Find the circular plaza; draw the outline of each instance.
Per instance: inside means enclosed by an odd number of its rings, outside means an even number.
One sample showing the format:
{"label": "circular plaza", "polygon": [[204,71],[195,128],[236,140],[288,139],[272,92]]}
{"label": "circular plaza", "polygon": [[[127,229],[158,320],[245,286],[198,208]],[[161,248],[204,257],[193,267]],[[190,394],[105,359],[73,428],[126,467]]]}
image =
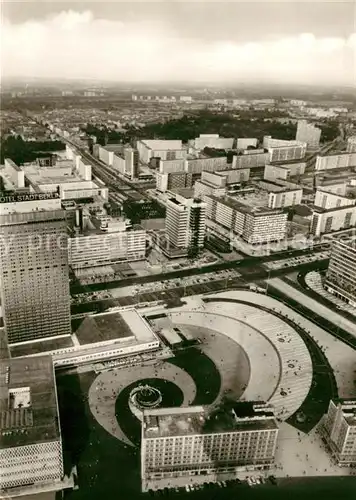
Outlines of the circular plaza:
{"label": "circular plaza", "polygon": [[199,341],[196,346],[181,350],[172,358],[159,360],[154,364],[146,364],[99,373],[89,391],[89,405],[96,420],[111,434],[130,446],[139,442],[140,414],[143,409],[164,406],[184,406],[199,404],[214,405],[226,397],[234,400],[267,401],[274,405],[277,418],[282,421],[298,413],[312,386],[313,374],[313,363],[306,343],[293,323],[293,311],[285,307],[281,314],[279,302],[267,296],[251,292],[231,291],[207,296],[188,297],[184,306],[163,310],[169,324]]}

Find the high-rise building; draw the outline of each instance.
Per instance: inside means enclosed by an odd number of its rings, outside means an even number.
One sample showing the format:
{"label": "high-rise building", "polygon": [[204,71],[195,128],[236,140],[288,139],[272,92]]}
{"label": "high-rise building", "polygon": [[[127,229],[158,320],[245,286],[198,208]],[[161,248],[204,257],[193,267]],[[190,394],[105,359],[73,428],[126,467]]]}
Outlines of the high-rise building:
{"label": "high-rise building", "polygon": [[22,493],[36,493],[63,489],[61,483],[63,471],[62,445],[54,370],[51,356],[36,356],[32,357],[2,360],[0,374],[0,495],[4,494],[7,499]]}
{"label": "high-rise building", "polygon": [[326,276],[325,287],[327,290],[356,308],[356,238],[353,238],[347,241],[336,241],[333,243],[329,265]]}
{"label": "high-rise building", "polygon": [[231,409],[222,409],[211,412],[208,408],[200,406],[143,410],[141,450],[141,470],[142,490],[159,489],[160,480],[168,479],[174,487],[174,478],[185,477],[194,482],[194,477],[199,482],[216,480],[216,475],[227,474],[248,468],[252,470],[269,468],[274,462],[278,432],[278,427],[272,406],[261,402],[239,402]]}
{"label": "high-rise building", "polygon": [[139,177],[139,155],[137,150],[131,148],[127,148],[124,150],[125,166],[125,175],[129,177],[131,180],[136,179]]}
{"label": "high-rise building", "polygon": [[193,198],[194,194],[192,189],[181,189],[176,193],[171,195],[168,200],[166,206],[166,221],[165,223],[166,235],[169,245],[179,248],[184,248],[198,250],[204,246],[206,209],[206,204],[199,199]]}
{"label": "high-rise building", "polygon": [[17,194],[0,198],[0,228],[2,237],[0,255],[1,298],[4,322],[10,344],[48,337],[71,334],[67,236],[65,214],[61,207],[61,201],[57,193],[37,193],[26,195]]}
{"label": "high-rise building", "polygon": [[319,427],[322,435],[326,440],[335,459],[340,466],[348,466],[356,464],[356,399],[342,399],[340,400],[330,400],[328,411],[322,420]]}
{"label": "high-rise building", "polygon": [[321,134],[321,129],[317,127],[313,124],[309,123],[305,120],[298,120],[296,136],[296,141],[306,142],[308,147],[313,148],[318,148],[320,140]]}

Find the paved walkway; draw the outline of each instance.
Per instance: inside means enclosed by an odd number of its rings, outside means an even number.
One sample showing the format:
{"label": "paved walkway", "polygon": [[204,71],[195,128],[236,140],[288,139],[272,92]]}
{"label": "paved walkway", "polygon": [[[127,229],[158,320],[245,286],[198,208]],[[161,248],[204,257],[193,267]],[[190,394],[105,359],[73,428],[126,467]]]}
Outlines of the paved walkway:
{"label": "paved walkway", "polygon": [[317,343],[324,351],[334,372],[340,397],[349,398],[355,396],[354,374],[356,359],[356,355],[355,350],[334,337],[320,327],[303,316],[279,301],[263,294],[260,294],[247,291],[230,291],[208,296],[210,297],[229,298],[255,303],[274,310],[291,319],[298,324],[314,338]]}
{"label": "paved walkway", "polygon": [[[205,304],[202,311],[185,311],[184,309],[170,315],[173,322],[183,324],[193,324],[203,327],[211,328],[237,342],[245,351],[250,361],[251,373],[249,382],[242,399],[249,400],[261,400],[270,401],[275,407],[278,417],[285,420],[298,410],[308,393],[312,382],[312,364],[308,349],[296,331],[286,323],[272,314],[261,310],[253,306],[230,302],[210,302]],[[222,373],[225,369],[223,361],[216,364]]]}
{"label": "paved walkway", "polygon": [[141,379],[154,378],[161,378],[174,383],[182,390],[184,397],[183,406],[189,406],[194,400],[196,393],[195,383],[191,377],[183,370],[169,363],[164,363],[158,367],[150,366],[137,366],[121,370],[104,372],[99,375],[94,381],[89,390],[89,406],[93,415],[101,426],[112,435],[127,444],[133,446],[133,444],[126,436],[119,425],[115,413],[115,405],[117,397],[122,390],[129,385]]}
{"label": "paved walkway", "polygon": [[[270,399],[276,388],[280,377],[280,364],[278,355],[272,344],[257,330],[242,321],[238,321],[234,318],[224,314],[224,311],[218,312],[212,308],[212,310],[191,311],[180,308],[178,313],[171,310],[170,317],[173,323],[180,325],[190,325],[211,329],[221,335],[226,336],[238,344],[246,353],[248,357],[250,366],[250,378],[246,389],[242,398],[246,400],[266,400]],[[225,373],[224,359],[218,359],[216,365],[222,375]]]}
{"label": "paved walkway", "polygon": [[301,304],[317,314],[335,324],[335,326],[343,329],[356,337],[356,322],[352,322],[339,314],[320,303],[278,278],[273,278],[267,282],[273,286],[281,292],[297,301]]}

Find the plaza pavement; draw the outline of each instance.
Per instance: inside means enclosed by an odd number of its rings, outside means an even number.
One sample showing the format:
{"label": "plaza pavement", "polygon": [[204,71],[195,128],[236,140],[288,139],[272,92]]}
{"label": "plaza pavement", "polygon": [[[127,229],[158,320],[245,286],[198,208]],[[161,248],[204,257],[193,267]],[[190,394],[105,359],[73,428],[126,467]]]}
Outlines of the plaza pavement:
{"label": "plaza pavement", "polygon": [[115,402],[120,392],[129,385],[141,379],[154,378],[159,378],[167,380],[175,384],[182,390],[184,397],[183,406],[188,406],[192,404],[196,394],[195,384],[191,377],[183,370],[169,363],[165,363],[154,366],[150,365],[146,366],[135,366],[128,368],[103,372],[94,380],[89,390],[89,406],[93,415],[101,426],[112,435],[127,444],[133,446],[133,443],[129,440],[120,427],[115,414]]}
{"label": "plaza pavement", "polygon": [[[308,393],[312,382],[312,364],[308,349],[299,335],[292,327],[277,317],[250,305],[228,302],[209,302],[204,304],[200,310],[185,310],[184,306],[177,312],[171,311],[170,315],[172,322],[180,325],[191,324],[200,326],[201,328],[208,327],[232,339],[244,349],[250,361],[251,370],[249,383],[241,399],[248,400],[265,400],[274,405],[278,417],[285,420],[298,410]],[[225,370],[224,361],[216,363],[223,374]]]}
{"label": "plaza pavement", "polygon": [[231,291],[208,295],[206,297],[212,297],[227,298],[255,303],[268,308],[288,317],[310,334],[310,335],[323,350],[334,372],[338,390],[339,396],[345,398],[355,397],[356,386],[355,385],[356,351],[336,338],[314,323],[281,302],[267,295],[246,291]]}

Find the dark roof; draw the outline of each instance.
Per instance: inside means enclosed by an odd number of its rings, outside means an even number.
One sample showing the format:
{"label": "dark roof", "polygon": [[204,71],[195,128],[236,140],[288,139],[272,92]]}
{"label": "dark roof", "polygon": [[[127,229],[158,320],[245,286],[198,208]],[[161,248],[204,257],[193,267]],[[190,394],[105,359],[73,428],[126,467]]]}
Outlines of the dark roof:
{"label": "dark roof", "polygon": [[[56,390],[53,365],[51,356],[38,356],[29,358],[9,359],[1,363],[0,370],[0,448],[16,447],[60,439]],[[29,405],[25,407],[21,406],[13,409],[9,392],[20,388],[29,389]]]}
{"label": "dark roof", "polygon": [[126,338],[134,336],[133,332],[119,313],[105,313],[103,314],[87,316],[78,328],[76,332],[76,335],[80,344],[82,345],[118,339]]}

